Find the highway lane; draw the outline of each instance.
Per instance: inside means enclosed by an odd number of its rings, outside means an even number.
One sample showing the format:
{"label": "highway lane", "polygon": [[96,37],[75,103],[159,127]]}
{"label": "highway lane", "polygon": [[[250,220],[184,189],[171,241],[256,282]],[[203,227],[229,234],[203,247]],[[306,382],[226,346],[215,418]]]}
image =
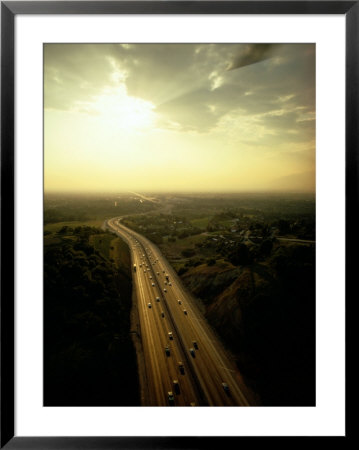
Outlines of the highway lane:
{"label": "highway lane", "polygon": [[[169,279],[173,281],[170,286],[166,285],[167,291],[166,297],[173,310],[174,319],[181,329],[188,349],[193,347],[193,341],[197,341],[199,351],[195,351],[196,364],[193,361],[193,369],[202,380],[209,404],[212,405],[224,404],[233,406],[239,404],[247,405],[248,403],[242,392],[243,386],[241,390],[238,385],[243,384],[238,372],[233,366],[229,360],[224,349],[209,327],[196,306],[190,298],[171,266],[167,263],[159,268],[170,274]],[[147,244],[156,259],[161,262],[159,250],[153,244],[148,241]],[[222,382],[226,382],[231,388],[231,395],[229,395],[222,389]],[[185,309],[188,314],[183,314]],[[181,305],[177,302],[181,299]],[[202,374],[206,374],[205,378]]]}
{"label": "highway lane", "polygon": [[[168,332],[173,330],[173,326],[161,293],[154,279],[152,268],[145,251],[133,238],[129,233],[121,233],[121,237],[127,241],[130,247],[132,261],[136,266],[133,279],[137,298],[141,332],[146,369],[147,387],[145,391],[147,395],[146,405],[153,406],[169,406],[168,392],[174,392],[174,405],[179,406],[189,405],[193,402],[199,404],[193,381],[189,373],[184,377],[179,370],[178,362],[183,360],[184,356],[173,331],[174,340],[169,339]],[[180,392],[175,395],[173,381],[178,380]],[[165,351],[166,346],[171,353],[168,357]],[[158,296],[159,301],[155,301]],[[161,316],[164,311],[164,317]]]}
{"label": "highway lane", "polygon": [[[133,264],[136,264],[136,271],[133,278],[138,300],[141,332],[145,358],[149,394],[147,399],[150,405],[169,405],[168,392],[173,391],[175,405],[189,405],[193,402],[197,405],[224,406],[249,406],[251,396],[243,382],[238,370],[233,364],[219,340],[205,320],[192,297],[186,290],[175,272],[157,247],[146,238],[122,225],[116,217],[107,222],[108,228],[126,240],[130,246]],[[178,379],[180,386],[180,393],[175,395],[173,381]],[[184,364],[185,374],[181,373],[178,366],[179,360]],[[170,350],[170,356],[166,356],[165,349],[166,345]],[[173,340],[169,339],[168,331],[173,332]],[[222,383],[228,384],[228,391],[223,387]],[[151,302],[151,309],[147,304]]]}

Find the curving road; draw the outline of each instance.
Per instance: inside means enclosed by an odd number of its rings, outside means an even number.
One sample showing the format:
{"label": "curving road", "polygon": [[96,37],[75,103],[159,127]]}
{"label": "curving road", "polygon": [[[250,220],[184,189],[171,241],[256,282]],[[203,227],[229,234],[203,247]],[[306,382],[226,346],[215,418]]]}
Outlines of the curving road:
{"label": "curving road", "polygon": [[[133,267],[133,278],[138,304],[142,341],[146,370],[147,385],[146,390],[148,406],[249,406],[253,403],[250,392],[246,388],[238,371],[226,354],[225,350],[201,314],[191,296],[186,290],[175,272],[157,247],[146,238],[121,224],[119,218],[113,218],[106,222],[108,229],[120,236],[129,244]],[[173,400],[169,394],[173,394]]]}

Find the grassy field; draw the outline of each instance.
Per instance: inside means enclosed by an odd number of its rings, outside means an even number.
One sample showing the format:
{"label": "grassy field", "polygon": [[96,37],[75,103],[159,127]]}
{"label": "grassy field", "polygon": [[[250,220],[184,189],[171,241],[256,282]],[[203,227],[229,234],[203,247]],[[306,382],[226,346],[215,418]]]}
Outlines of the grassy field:
{"label": "grassy field", "polygon": [[120,238],[110,234],[101,234],[97,235],[93,235],[90,237],[90,241],[94,248],[98,251],[107,259],[114,263],[118,268],[127,269],[131,272],[131,263],[129,251],[127,244]]}
{"label": "grassy field", "polygon": [[174,255],[178,255],[178,258],[181,254],[182,250],[189,248],[195,248],[195,244],[203,242],[207,237],[206,235],[200,234],[199,235],[195,235],[182,239],[178,239],[174,242],[165,242],[160,246],[162,249],[166,249],[166,253],[168,253]]}
{"label": "grassy field", "polygon": [[112,259],[117,267],[120,267],[125,270],[126,268],[131,273],[131,260],[128,246],[121,238],[117,237],[112,239],[110,249],[110,259]]}
{"label": "grassy field", "polygon": [[211,217],[202,217],[204,218],[195,219],[191,220],[191,225],[200,229],[206,230],[205,229],[207,228],[209,221]]}
{"label": "grassy field", "polygon": [[236,221],[232,219],[228,219],[226,220],[222,220],[218,221],[218,224],[227,228],[232,228],[236,223]]}

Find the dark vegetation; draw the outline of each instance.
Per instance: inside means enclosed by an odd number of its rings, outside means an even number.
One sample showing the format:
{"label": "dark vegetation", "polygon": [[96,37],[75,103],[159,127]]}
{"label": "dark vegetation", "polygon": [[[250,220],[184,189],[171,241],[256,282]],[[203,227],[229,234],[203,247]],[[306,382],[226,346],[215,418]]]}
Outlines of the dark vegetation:
{"label": "dark vegetation", "polygon": [[[99,229],[91,227],[68,227],[64,226],[56,233],[45,232],[44,263],[44,406],[115,406],[140,405],[136,355],[130,332],[130,317],[132,288],[128,247],[116,241],[114,236]],[[115,251],[114,244],[117,250],[116,257],[110,259],[111,247]]]}
{"label": "dark vegetation", "polygon": [[264,239],[270,237],[277,236],[309,240],[315,240],[315,201],[313,196],[281,195],[283,196],[248,195],[237,195],[190,197],[186,196],[171,198],[171,213],[164,213],[153,211],[151,215],[130,215],[123,221],[126,225],[144,235],[157,244],[163,244],[180,240],[203,233],[212,234],[225,234],[237,239],[243,237],[245,232],[253,239]]}
{"label": "dark vegetation", "polygon": [[169,242],[174,242],[178,239],[182,239],[201,233],[201,229],[192,225],[185,217],[175,216],[177,215],[158,213],[160,214],[129,216],[122,220],[124,224],[132,229],[137,231],[153,241],[152,242],[159,244],[163,243],[163,238],[166,237]]}

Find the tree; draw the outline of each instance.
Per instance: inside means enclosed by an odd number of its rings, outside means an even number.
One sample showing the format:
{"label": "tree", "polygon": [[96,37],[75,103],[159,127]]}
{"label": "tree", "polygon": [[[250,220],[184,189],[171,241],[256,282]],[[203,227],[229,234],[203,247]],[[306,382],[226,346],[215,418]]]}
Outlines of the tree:
{"label": "tree", "polygon": [[269,256],[271,253],[273,247],[273,243],[271,239],[264,239],[261,244],[260,247],[259,252],[264,256]]}
{"label": "tree", "polygon": [[237,247],[230,254],[228,258],[231,263],[235,265],[247,265],[251,262],[250,253],[248,247],[243,243],[239,243]]}

